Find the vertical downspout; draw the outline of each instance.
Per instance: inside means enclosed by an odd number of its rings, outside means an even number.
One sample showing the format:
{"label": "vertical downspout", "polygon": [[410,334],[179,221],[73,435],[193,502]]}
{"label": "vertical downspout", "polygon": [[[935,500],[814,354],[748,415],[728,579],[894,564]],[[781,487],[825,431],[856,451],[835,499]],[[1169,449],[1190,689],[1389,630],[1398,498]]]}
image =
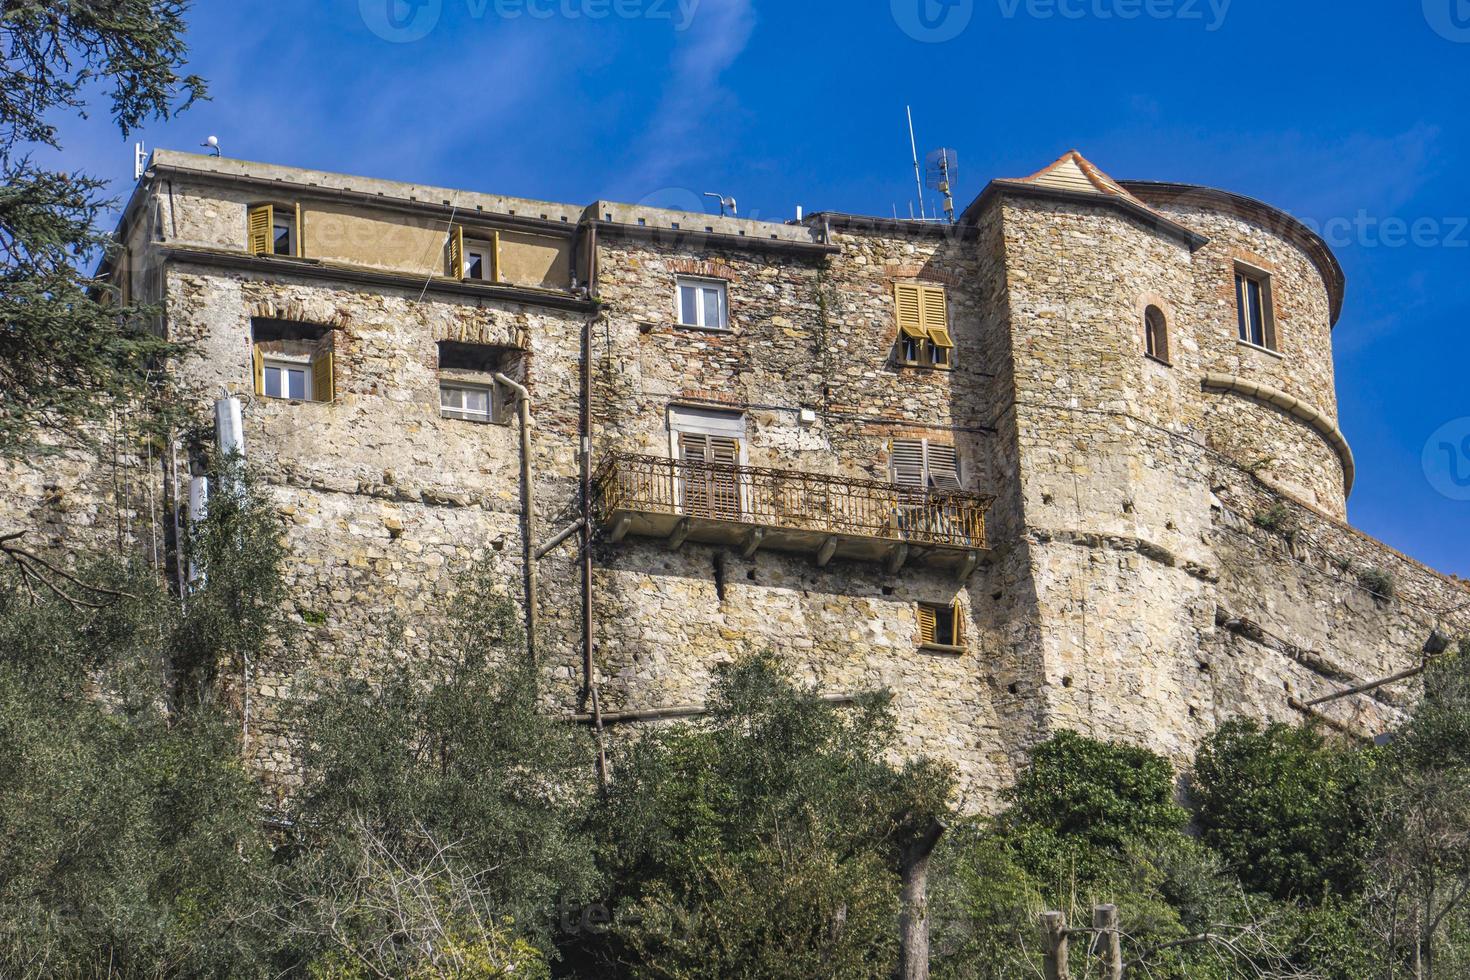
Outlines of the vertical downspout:
{"label": "vertical downspout", "polygon": [[[581,358],[582,362],[580,427],[581,443],[580,487],[582,527],[582,592],[584,696],[593,719],[596,744],[599,786],[605,794],[608,787],[608,766],[604,740],[602,712],[595,674],[593,605],[592,596],[593,581],[592,466],[592,331],[599,314],[593,311],[584,319]],[[588,229],[588,295],[595,303],[597,299],[599,278],[596,221],[595,217]]]}
{"label": "vertical downspout", "polygon": [[536,643],[538,619],[537,604],[537,575],[533,541],[534,527],[534,489],[531,458],[532,447],[530,429],[531,421],[529,392],[526,388],[502,373],[496,373],[493,380],[514,392],[518,405],[520,436],[520,456],[523,512],[522,531],[524,549],[524,581],[527,631],[526,644],[527,657],[532,663],[536,663]]}

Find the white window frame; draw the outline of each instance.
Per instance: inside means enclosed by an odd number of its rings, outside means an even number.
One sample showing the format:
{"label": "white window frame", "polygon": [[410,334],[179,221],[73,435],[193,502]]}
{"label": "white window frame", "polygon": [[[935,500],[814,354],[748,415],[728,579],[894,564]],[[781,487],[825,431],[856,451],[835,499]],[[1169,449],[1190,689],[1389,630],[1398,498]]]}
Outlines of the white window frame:
{"label": "white window frame", "polygon": [[[463,261],[466,281],[483,282],[489,282],[493,281],[495,265],[494,260],[494,245],[489,242],[478,240],[465,240],[463,247],[464,254]],[[481,262],[481,275],[475,276],[470,274],[471,264],[471,256],[479,255]]]}
{"label": "white window frame", "polygon": [[[262,372],[261,389],[264,397],[281,400],[298,401],[313,401],[313,384],[314,366],[311,358],[276,355],[268,355],[262,358]],[[292,398],[289,394],[273,395],[266,393],[268,372],[274,369],[280,371],[300,370],[304,376],[303,395],[300,399]],[[284,385],[282,390],[289,392],[289,385]]]}
{"label": "white window frame", "polygon": [[[440,414],[442,418],[484,424],[496,422],[499,418],[499,396],[496,385],[441,379],[439,386],[440,398]],[[487,408],[484,414],[462,408],[457,409],[443,405],[443,396],[446,390],[464,392],[485,393],[487,397]]]}
{"label": "white window frame", "polygon": [[[729,300],[728,281],[714,278],[686,276],[680,276],[676,278],[675,301],[675,317],[679,325],[696,329],[717,330],[729,330]],[[712,288],[717,291],[719,308],[716,312],[715,322],[710,322],[705,293]],[[687,319],[684,301],[685,288],[693,288],[695,292],[695,308],[693,312],[693,322]]]}

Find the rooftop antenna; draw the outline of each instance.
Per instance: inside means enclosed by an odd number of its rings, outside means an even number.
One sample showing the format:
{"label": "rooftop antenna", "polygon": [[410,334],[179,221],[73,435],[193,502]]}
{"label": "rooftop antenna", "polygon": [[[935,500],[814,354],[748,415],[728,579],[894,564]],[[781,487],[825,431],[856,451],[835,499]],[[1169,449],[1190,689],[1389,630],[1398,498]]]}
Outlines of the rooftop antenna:
{"label": "rooftop antenna", "polygon": [[922,217],[925,213],[922,175],[917,154],[911,106],[907,106],[908,121],[916,183],[918,189],[919,207],[919,213]]}
{"label": "rooftop antenna", "polygon": [[944,196],[944,210],[949,223],[955,223],[955,208],[952,185],[958,168],[957,153],[953,149],[942,148],[929,153],[926,157],[928,186],[937,190]]}
{"label": "rooftop antenna", "polygon": [[141,141],[135,143],[134,150],[134,177],[135,181],[141,180],[144,173],[147,156],[144,143]]}
{"label": "rooftop antenna", "polygon": [[738,216],[738,205],[736,199],[732,197],[727,197],[715,192],[705,192],[704,197],[712,197],[719,201],[721,217],[726,217],[728,208],[729,215],[734,216]]}
{"label": "rooftop antenna", "polygon": [[219,141],[218,137],[214,135],[210,135],[201,145],[210,149],[213,156],[217,157],[221,156]]}

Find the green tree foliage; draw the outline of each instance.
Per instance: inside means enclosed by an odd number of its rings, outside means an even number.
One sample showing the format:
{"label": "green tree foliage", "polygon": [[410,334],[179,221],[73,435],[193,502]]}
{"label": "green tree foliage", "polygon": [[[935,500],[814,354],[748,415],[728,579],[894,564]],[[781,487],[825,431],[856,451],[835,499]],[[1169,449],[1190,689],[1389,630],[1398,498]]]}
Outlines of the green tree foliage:
{"label": "green tree foliage", "polygon": [[1470,822],[1470,658],[1462,654],[1432,665],[1425,677],[1424,695],[1408,725],[1389,744],[1372,783],[1371,818],[1374,832],[1371,868],[1375,917],[1387,969],[1428,980],[1470,975]]}
{"label": "green tree foliage", "polygon": [[1264,728],[1251,721],[1231,721],[1207,739],[1196,760],[1193,786],[1202,840],[1222,855],[1247,888],[1280,900],[1299,898],[1315,901],[1328,895],[1350,899],[1360,891],[1369,836],[1363,782],[1371,767],[1369,755],[1309,730],[1279,724]]}
{"label": "green tree foliage", "polygon": [[443,656],[434,666],[399,669],[379,684],[348,683],[327,690],[303,712],[306,783],[293,805],[292,863],[284,877],[286,921],[296,963],[372,962],[389,976],[500,976],[496,971],[550,952],[555,911],[563,903],[580,904],[592,896],[596,880],[591,843],[580,827],[593,790],[591,744],[580,732],[544,708],[533,667],[524,661],[515,607],[490,589],[486,574],[454,603],[448,623],[428,644]]}
{"label": "green tree foliage", "polygon": [[603,856],[615,919],[608,935],[586,938],[595,974],[653,977],[888,977],[897,961],[898,854],[946,808],[953,778],[947,769],[926,761],[893,765],[894,719],[887,696],[875,696],[849,708],[829,704],[794,682],[773,655],[757,655],[720,668],[704,720],[650,731],[626,744],[614,760],[612,789],[595,822],[606,838]]}
{"label": "green tree foliage", "polygon": [[111,115],[124,136],[146,120],[169,116],[206,94],[201,78],[180,75],[185,57],[185,0],[9,0],[0,7],[0,210],[0,454],[34,449],[40,431],[71,437],[81,432],[74,423],[102,417],[120,399],[157,400],[157,360],[179,351],[152,331],[150,310],[116,305],[115,291],[82,269],[117,246],[97,225],[110,203],[102,197],[105,184],[84,174],[58,171],[36,162],[37,155],[62,148],[55,120],[66,112],[85,114],[85,97],[100,87],[109,98]]}
{"label": "green tree foliage", "polygon": [[[185,607],[147,570],[98,561],[77,576],[95,583],[80,602],[21,578],[18,567],[5,568],[0,589],[0,764],[0,974],[17,977],[249,975],[264,963],[269,944],[257,926],[265,895],[257,889],[270,858],[261,829],[258,786],[238,763],[238,727],[218,699],[171,699],[178,663],[229,660],[233,635],[201,629],[197,618],[217,599],[204,589]],[[220,582],[245,591],[233,602],[266,602],[279,589],[280,571],[273,542],[279,530],[250,489],[241,488],[241,507],[217,507],[199,538],[199,557]],[[237,560],[252,568],[252,576],[236,575]]]}

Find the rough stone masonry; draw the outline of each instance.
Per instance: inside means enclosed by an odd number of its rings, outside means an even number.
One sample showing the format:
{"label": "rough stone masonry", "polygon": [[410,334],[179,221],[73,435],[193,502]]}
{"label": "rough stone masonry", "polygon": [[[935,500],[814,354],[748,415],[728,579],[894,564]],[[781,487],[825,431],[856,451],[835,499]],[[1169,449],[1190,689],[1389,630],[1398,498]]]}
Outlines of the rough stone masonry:
{"label": "rough stone masonry", "polygon": [[[285,791],[295,771],[285,709],[320,677],[373,676],[400,657],[428,657],[436,605],[486,562],[508,596],[525,606],[526,556],[589,513],[590,533],[575,532],[536,563],[536,653],[548,679],[549,709],[601,721],[614,739],[630,725],[697,713],[717,664],[768,648],[834,701],[880,687],[895,693],[903,753],[939,755],[957,766],[965,808],[990,809],[1031,746],[1061,727],[1142,745],[1185,762],[1201,737],[1230,716],[1328,724],[1365,739],[1391,730],[1414,694],[1410,683],[1307,708],[1305,702],[1413,666],[1431,632],[1470,633],[1470,591],[1344,523],[1355,462],[1338,426],[1331,344],[1344,293],[1343,273],[1322,239],[1277,209],[1223,190],[1113,180],[1075,152],[1029,178],[994,181],[953,226],[822,212],[784,225],[610,203],[572,206],[160,151],[132,196],[121,227],[127,250],[108,270],[126,296],[164,304],[167,334],[196,346],[172,371],[205,414],[221,396],[243,402],[247,460],[267,479],[290,541],[291,620],[299,638],[249,675],[248,757]],[[166,566],[204,447],[103,444],[102,452],[7,466],[0,517],[42,527],[54,547],[129,547]],[[515,385],[529,394],[531,453],[522,457]],[[529,549],[523,533],[523,465],[535,497]]]}

